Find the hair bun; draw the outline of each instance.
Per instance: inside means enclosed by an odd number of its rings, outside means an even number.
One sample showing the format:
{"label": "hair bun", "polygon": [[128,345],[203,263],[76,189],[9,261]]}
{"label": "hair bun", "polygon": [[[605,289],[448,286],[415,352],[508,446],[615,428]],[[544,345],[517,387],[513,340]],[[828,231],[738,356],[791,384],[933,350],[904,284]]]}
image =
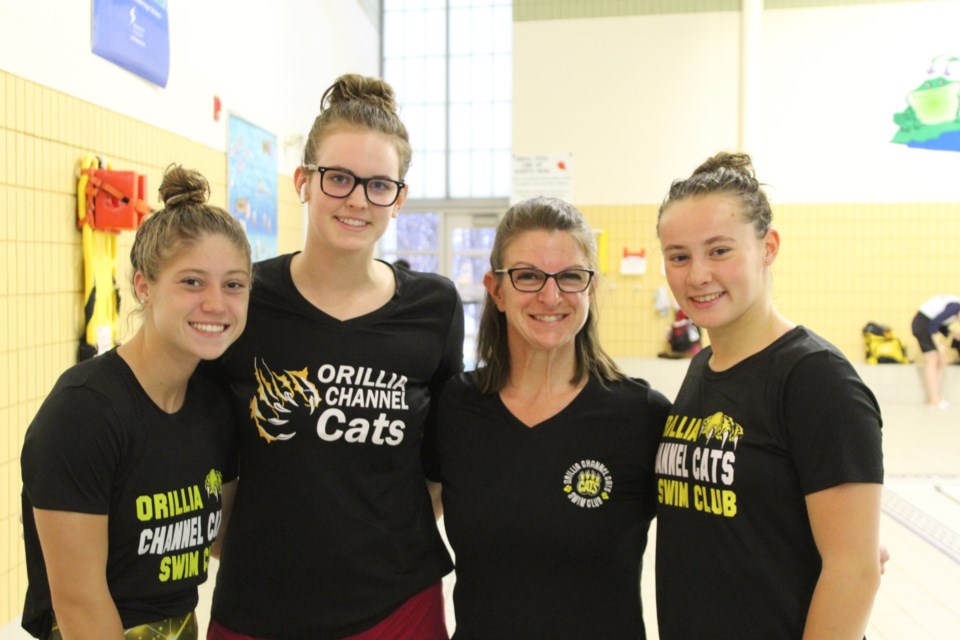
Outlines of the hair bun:
{"label": "hair bun", "polygon": [[202,205],[206,203],[210,194],[210,187],[205,177],[196,170],[185,169],[179,165],[170,165],[165,172],[159,191],[160,197],[164,204],[165,208],[174,208],[193,204]]}
{"label": "hair bun", "polygon": [[694,170],[692,176],[716,172],[720,172],[724,170],[732,171],[747,177],[755,181],[755,172],[751,158],[747,153],[736,153],[720,152],[707,160]]}
{"label": "hair bun", "polygon": [[326,91],[321,100],[321,110],[346,102],[358,102],[365,103],[383,110],[389,113],[397,113],[397,105],[394,92],[391,86],[379,78],[362,76],[358,74],[343,74]]}

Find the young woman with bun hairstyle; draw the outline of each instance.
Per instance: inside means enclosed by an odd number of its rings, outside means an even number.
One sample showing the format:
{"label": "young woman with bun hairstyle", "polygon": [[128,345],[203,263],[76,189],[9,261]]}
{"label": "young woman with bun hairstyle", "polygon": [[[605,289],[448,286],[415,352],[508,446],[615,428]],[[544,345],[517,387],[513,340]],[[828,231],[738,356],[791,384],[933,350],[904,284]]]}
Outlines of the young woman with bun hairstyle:
{"label": "young woman with bun hairstyle", "polygon": [[658,621],[662,640],[757,638],[862,638],[880,580],[879,520],[883,475],[880,410],[874,397],[839,350],[809,329],[791,322],[777,311],[772,296],[772,270],[782,239],[772,224],[772,210],[747,154],[720,153],[706,161],[688,178],[674,181],[659,211],[658,228],[668,282],[682,310],[710,337],[710,345],[693,358],[664,430],[657,459],[658,499],[656,558]]}
{"label": "young woman with bun hairstyle", "polygon": [[224,493],[237,475],[232,428],[232,406],[226,393],[195,371],[199,362],[219,357],[244,329],[251,279],[251,250],[241,225],[223,209],[206,204],[210,188],[200,173],[172,166],[166,171],[159,191],[166,208],[151,214],[137,231],[130,256],[133,269],[132,285],[143,321],[133,337],[122,345],[70,368],[60,377],[27,430],[21,457],[25,543],[29,584],[21,624],[36,637],[44,639],[149,640],[197,638],[197,586],[204,581],[221,520]]}
{"label": "young woman with bun hairstyle", "polygon": [[308,210],[304,250],[258,263],[247,331],[220,361],[239,411],[240,481],[218,572],[208,636],[211,640],[354,638],[446,638],[440,580],[453,566],[438,531],[421,463],[421,441],[431,427],[435,395],[442,382],[462,369],[463,310],[453,282],[436,275],[400,269],[375,257],[377,243],[406,200],[405,175],[411,159],[411,147],[390,86],[377,78],[344,74],[325,92],[293,184]]}

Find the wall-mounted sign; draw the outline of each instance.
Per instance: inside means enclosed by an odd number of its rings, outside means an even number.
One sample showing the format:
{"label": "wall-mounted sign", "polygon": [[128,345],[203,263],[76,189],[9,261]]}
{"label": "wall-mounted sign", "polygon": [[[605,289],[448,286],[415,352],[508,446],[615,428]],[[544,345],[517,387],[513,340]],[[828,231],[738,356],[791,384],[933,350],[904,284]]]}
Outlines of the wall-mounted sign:
{"label": "wall-mounted sign", "polygon": [[537,196],[555,197],[572,203],[573,193],[572,153],[565,154],[513,155],[513,175],[511,204]]}
{"label": "wall-mounted sign", "polygon": [[278,166],[276,135],[231,114],[228,118],[228,139],[227,156],[228,168],[227,181],[229,210],[244,226],[251,245],[254,261],[276,256],[278,252],[277,226],[278,214],[278,187],[277,176]]}
{"label": "wall-mounted sign", "polygon": [[170,51],[167,0],[93,0],[92,33],[92,52],[161,87],[165,87],[168,81]]}

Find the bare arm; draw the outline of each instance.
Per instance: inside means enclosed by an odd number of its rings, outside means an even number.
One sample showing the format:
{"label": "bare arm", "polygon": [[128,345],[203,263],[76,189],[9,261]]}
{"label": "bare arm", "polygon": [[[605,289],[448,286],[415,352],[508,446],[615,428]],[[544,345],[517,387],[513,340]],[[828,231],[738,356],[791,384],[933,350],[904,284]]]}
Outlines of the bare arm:
{"label": "bare arm", "polygon": [[442,484],[428,480],[426,482],[431,499],[436,520],[439,520],[443,514],[443,507],[441,498],[442,492]]}
{"label": "bare arm", "polygon": [[822,560],[822,568],[809,609],[803,639],[808,640],[840,639],[859,640],[863,638],[880,580],[882,558],[879,543],[879,527],[882,484],[849,483],[807,495],[806,502],[813,535]]}
{"label": "bare arm", "polygon": [[211,551],[211,555],[215,558],[219,559],[231,514],[239,480],[237,479],[222,485],[221,502],[221,523],[218,533]]}
{"label": "bare arm", "polygon": [[34,515],[49,580],[54,611],[63,636],[72,640],[123,640],[124,633],[120,617],[107,585],[106,571],[108,554],[108,516],[49,510],[34,508]]}

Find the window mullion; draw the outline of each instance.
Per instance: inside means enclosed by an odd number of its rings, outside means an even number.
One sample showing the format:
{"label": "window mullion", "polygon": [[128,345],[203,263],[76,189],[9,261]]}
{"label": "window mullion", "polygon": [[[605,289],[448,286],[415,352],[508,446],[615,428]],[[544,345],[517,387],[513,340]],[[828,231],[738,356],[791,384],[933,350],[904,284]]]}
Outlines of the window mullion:
{"label": "window mullion", "polygon": [[451,185],[450,176],[451,172],[450,153],[450,141],[451,137],[450,122],[451,75],[450,72],[450,32],[451,28],[450,13],[450,1],[446,0],[445,57],[445,72],[446,76],[445,87],[445,103],[444,107],[445,121],[444,182],[445,180],[444,194],[444,198],[449,200],[451,197]]}

